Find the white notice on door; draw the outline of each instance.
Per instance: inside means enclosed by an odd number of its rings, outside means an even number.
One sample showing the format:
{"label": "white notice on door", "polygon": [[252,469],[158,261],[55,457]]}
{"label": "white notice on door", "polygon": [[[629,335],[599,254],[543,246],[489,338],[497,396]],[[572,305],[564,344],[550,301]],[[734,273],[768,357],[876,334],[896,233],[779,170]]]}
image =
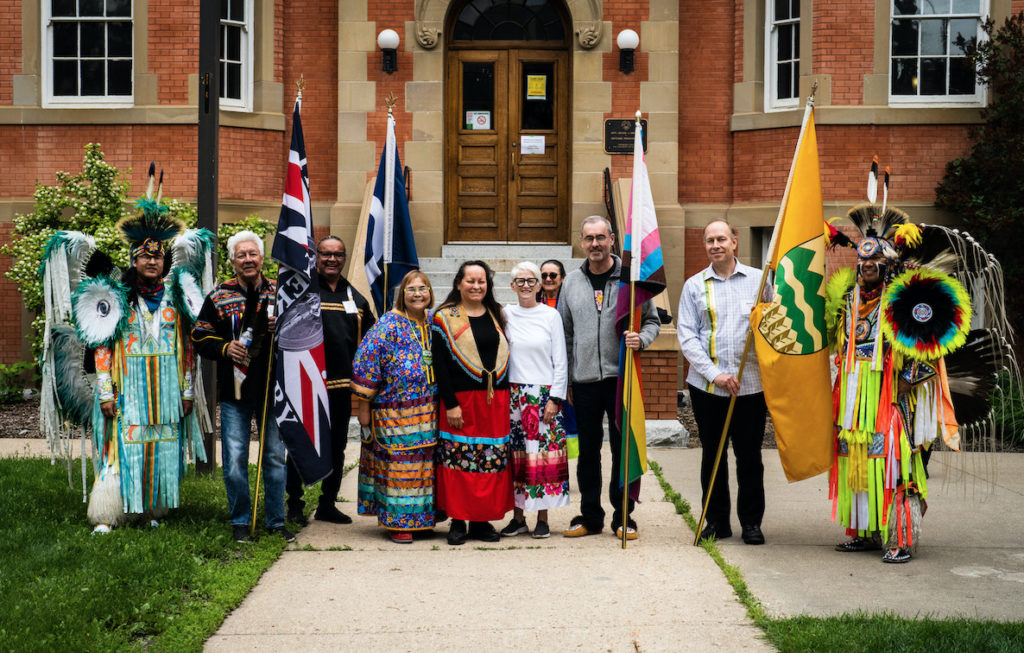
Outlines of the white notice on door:
{"label": "white notice on door", "polygon": [[544,154],[545,150],[545,135],[523,135],[521,138],[521,155],[534,154]]}
{"label": "white notice on door", "polygon": [[466,123],[465,128],[472,130],[487,130],[491,129],[491,111],[466,111]]}

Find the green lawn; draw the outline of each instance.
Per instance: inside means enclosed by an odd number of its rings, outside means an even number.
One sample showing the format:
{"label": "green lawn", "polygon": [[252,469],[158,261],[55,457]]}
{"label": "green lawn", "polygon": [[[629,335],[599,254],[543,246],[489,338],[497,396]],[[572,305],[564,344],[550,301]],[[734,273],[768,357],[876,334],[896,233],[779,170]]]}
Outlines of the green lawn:
{"label": "green lawn", "polygon": [[[715,542],[702,542],[702,546],[717,563],[732,586],[738,598],[747,608],[748,615],[765,633],[767,641],[783,653],[803,653],[811,651],[841,651],[845,653],[896,651],[903,653],[972,653],[1019,652],[1024,650],[1024,622],[1003,622],[960,619],[939,620],[929,619],[909,619],[889,614],[868,615],[860,613],[824,618],[804,616],[783,619],[769,617],[755,596],[751,594],[738,568],[724,560]],[[665,499],[673,503],[692,531],[696,532],[696,520],[687,501],[665,480],[657,463],[651,460],[650,465],[665,493]]]}
{"label": "green lawn", "polygon": [[[172,512],[157,529],[131,525],[104,536],[91,536],[78,473],[74,489],[68,486],[66,469],[45,459],[15,458],[0,461],[0,649],[13,651],[44,650],[108,651],[115,650],[197,651],[221,623],[228,612],[237,606],[286,546],[279,536],[263,536],[254,544],[236,544],[230,535],[224,486],[219,472],[213,477],[188,476],[183,483],[180,508]],[[255,469],[249,474],[254,484]]]}

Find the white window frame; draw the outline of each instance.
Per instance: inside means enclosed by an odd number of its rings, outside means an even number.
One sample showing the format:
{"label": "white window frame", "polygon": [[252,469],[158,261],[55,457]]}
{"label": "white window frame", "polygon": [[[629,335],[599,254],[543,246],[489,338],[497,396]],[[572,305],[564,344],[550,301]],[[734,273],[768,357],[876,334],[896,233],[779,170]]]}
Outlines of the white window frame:
{"label": "white window frame", "polygon": [[[90,20],[97,20],[122,22],[126,21],[132,23],[132,55],[131,94],[111,96],[106,95],[78,96],[53,95],[53,30],[54,20],[51,14],[51,0],[42,0],[41,5],[41,32],[42,54],[41,58],[42,104],[43,108],[133,108],[136,88],[137,40],[134,33],[135,23],[135,1],[131,1],[131,15],[127,17],[119,17],[112,19],[95,19],[85,18],[67,19],[68,21],[83,22]],[[63,16],[57,20],[64,23]]]}
{"label": "white window frame", "polygon": [[789,110],[799,108],[800,102],[799,90],[793,98],[777,98],[777,53],[778,25],[798,25],[797,36],[795,45],[796,53],[797,84],[799,88],[800,60],[800,46],[799,29],[802,17],[780,20],[776,20],[774,12],[775,6],[774,0],[765,0],[765,42],[764,105],[766,111],[774,111]]}
{"label": "white window frame", "polygon": [[221,96],[219,101],[221,109],[234,111],[247,112],[253,111],[254,47],[253,43],[255,39],[254,20],[255,9],[253,0],[230,0],[244,5],[244,21],[231,21],[227,19],[220,19],[221,39],[221,51],[218,55],[218,61],[220,68],[221,84],[226,85],[225,64],[221,54],[226,54],[227,44],[224,37],[225,27],[229,25],[240,28],[242,41],[240,50],[241,62],[241,98],[236,99]]}
{"label": "white window frame", "polygon": [[[968,95],[906,95],[893,93],[893,30],[896,20],[920,20],[941,18],[947,20],[962,18],[976,18],[978,22],[977,35],[979,44],[985,36],[981,26],[988,17],[990,12],[988,0],[980,0],[978,14],[956,14],[952,13],[936,14],[896,15],[895,0],[890,0],[889,5],[890,15],[887,60],[887,91],[890,106],[907,107],[932,107],[936,108],[967,107],[980,107],[985,105],[987,96],[987,88],[975,77],[975,93]],[[929,56],[920,54],[920,29],[919,32],[918,61]],[[950,51],[938,57],[950,58]],[[947,85],[949,71],[947,65]],[[924,3],[928,0],[919,0]]]}

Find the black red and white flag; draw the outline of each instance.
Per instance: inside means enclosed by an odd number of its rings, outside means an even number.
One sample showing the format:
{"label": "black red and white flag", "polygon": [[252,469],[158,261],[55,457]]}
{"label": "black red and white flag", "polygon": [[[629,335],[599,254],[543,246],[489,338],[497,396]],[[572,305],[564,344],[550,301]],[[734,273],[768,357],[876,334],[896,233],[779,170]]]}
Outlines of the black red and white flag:
{"label": "black red and white flag", "polygon": [[283,202],[271,255],[279,264],[277,300],[277,344],[274,401],[274,413],[281,437],[304,484],[310,485],[331,474],[330,423],[320,301],[315,263],[316,257],[311,216],[308,171],[300,114],[301,93],[294,106],[291,143]]}

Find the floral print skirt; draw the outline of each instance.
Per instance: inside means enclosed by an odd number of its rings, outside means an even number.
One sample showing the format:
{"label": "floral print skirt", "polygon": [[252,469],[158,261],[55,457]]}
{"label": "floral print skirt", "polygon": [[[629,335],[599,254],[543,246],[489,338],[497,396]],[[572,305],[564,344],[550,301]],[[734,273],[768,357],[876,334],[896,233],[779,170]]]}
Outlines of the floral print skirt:
{"label": "floral print skirt", "polygon": [[561,413],[557,414],[549,425],[542,422],[543,411],[549,397],[550,386],[519,384],[511,384],[511,442],[515,506],[526,511],[535,511],[569,505],[568,459],[566,449],[566,434],[563,426]]}

